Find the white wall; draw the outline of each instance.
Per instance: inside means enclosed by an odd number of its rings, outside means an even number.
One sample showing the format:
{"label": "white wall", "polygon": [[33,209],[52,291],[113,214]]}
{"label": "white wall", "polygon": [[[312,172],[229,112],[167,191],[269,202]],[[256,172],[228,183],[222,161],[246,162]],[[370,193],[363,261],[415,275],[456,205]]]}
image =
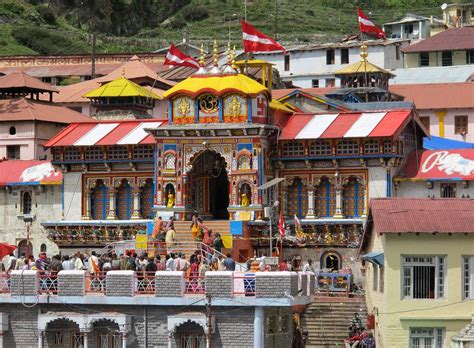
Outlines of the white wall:
{"label": "white wall", "polygon": [[82,173],[78,172],[63,172],[64,190],[64,220],[75,221],[81,220],[82,216]]}
{"label": "white wall", "polygon": [[387,197],[387,169],[383,167],[368,167],[369,195],[369,199],[374,198],[383,197]]}
{"label": "white wall", "polygon": [[394,192],[394,196],[401,197],[414,197],[425,198],[433,195],[437,198],[441,198],[441,183],[456,183],[456,198],[460,198],[464,195],[465,196],[469,195],[471,199],[474,198],[474,181],[468,181],[468,188],[463,187],[462,181],[433,181],[433,188],[431,189],[427,188],[427,185],[425,181],[421,181],[413,182],[405,181],[407,182],[399,182],[398,187]]}
{"label": "white wall", "polygon": [[[474,142],[474,108],[468,109],[446,109],[447,113],[444,119],[444,137],[448,139],[458,140],[459,141]],[[430,135],[436,136],[440,136],[439,120],[435,113],[438,110],[424,109],[418,109],[420,117],[430,117]],[[459,116],[462,115],[468,115],[468,132],[464,137],[459,134],[455,134],[455,116]],[[473,97],[473,107],[474,105],[474,95]]]}

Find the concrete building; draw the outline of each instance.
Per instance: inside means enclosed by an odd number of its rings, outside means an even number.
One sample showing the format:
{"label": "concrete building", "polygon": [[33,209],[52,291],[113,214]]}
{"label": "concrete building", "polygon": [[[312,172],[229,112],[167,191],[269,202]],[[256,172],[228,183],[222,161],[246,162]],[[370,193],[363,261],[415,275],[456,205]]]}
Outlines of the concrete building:
{"label": "concrete building", "polygon": [[1,278],[0,319],[0,346],[49,348],[58,347],[131,348],[146,347],[195,348],[214,347],[290,347],[298,327],[298,313],[293,313],[292,308],[308,305],[314,292],[314,273],[276,272],[239,273],[233,272],[206,272],[205,277],[197,279],[188,278],[184,272],[163,271],[149,274],[145,279],[133,271],[110,271],[105,274],[89,274],[84,271],[62,271],[53,276],[39,274],[34,270],[13,271],[10,276]]}
{"label": "concrete building", "polygon": [[418,42],[414,43],[407,47],[404,47],[400,50],[404,53],[404,68],[423,67],[454,66],[461,65],[474,64],[474,27],[451,28]]}
{"label": "concrete building", "polygon": [[401,39],[420,40],[431,36],[445,29],[445,25],[443,21],[433,17],[426,17],[414,14],[408,13],[399,20],[383,24],[383,29],[388,37],[394,39]]}
{"label": "concrete building", "polygon": [[443,20],[446,25],[450,27],[462,27],[472,25],[474,25],[474,5],[471,1],[471,3],[458,3],[448,4],[442,6],[443,14]]}
{"label": "concrete building", "polygon": [[336,71],[340,70],[360,60],[360,47],[364,45],[368,46],[368,52],[371,63],[387,70],[404,67],[403,57],[400,51],[402,48],[407,47],[409,43],[409,39],[390,39],[388,40],[352,41],[344,42],[302,46],[288,49],[286,55],[282,52],[261,52],[254,55],[258,59],[262,59],[274,64],[279,72],[282,80],[288,83],[302,88],[321,87],[340,87],[340,80],[335,76]]}
{"label": "concrete building", "polygon": [[[473,249],[474,203],[473,199],[445,199],[393,198],[371,200],[367,224],[360,252],[364,261],[366,298],[369,312],[374,318],[377,347],[386,348],[427,346],[448,347],[453,337],[465,336],[464,328],[470,326],[472,319],[472,300],[474,296],[474,254]],[[464,348],[473,343],[472,339],[464,343]]]}

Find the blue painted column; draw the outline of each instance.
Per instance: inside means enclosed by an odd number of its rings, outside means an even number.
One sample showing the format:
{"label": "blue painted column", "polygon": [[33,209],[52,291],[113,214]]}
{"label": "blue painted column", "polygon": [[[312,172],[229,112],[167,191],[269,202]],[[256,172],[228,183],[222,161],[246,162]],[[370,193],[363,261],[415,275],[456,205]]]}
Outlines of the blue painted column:
{"label": "blue painted column", "polygon": [[218,114],[219,122],[223,122],[224,121],[223,118],[223,111],[224,113],[223,106],[223,98],[219,98],[219,112]]}
{"label": "blue painted column", "polygon": [[391,176],[390,169],[387,169],[386,176],[387,186],[386,193],[387,197],[391,197],[392,196],[391,189]]}
{"label": "blue painted column", "polygon": [[171,100],[169,100],[168,111],[168,118],[169,124],[173,124],[173,101]]}
{"label": "blue painted column", "polygon": [[199,103],[198,99],[195,99],[195,103],[194,107],[195,105],[194,117],[194,121],[195,123],[199,123]]}
{"label": "blue painted column", "polygon": [[250,123],[252,122],[252,98],[250,97],[248,98],[247,99],[247,114],[248,118],[247,122]]}

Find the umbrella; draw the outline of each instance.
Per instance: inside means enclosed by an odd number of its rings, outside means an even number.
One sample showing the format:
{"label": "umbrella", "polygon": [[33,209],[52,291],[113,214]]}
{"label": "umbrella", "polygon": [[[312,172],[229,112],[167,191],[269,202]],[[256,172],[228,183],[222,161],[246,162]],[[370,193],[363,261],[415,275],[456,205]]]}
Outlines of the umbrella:
{"label": "umbrella", "polygon": [[17,246],[8,244],[6,243],[0,243],[0,259],[1,259],[5,256],[11,254],[16,248],[17,250]]}

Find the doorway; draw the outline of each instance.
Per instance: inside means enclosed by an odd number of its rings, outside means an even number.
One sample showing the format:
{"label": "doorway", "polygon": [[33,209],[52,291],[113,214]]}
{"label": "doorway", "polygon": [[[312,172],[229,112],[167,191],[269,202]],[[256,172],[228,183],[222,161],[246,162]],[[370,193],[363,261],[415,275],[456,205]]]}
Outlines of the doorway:
{"label": "doorway", "polygon": [[228,174],[226,168],[227,164],[224,158],[216,152],[211,150],[206,150],[196,156],[192,163],[192,167],[188,174],[189,182],[188,189],[189,205],[204,218],[222,220],[229,219],[229,214],[227,209],[229,205],[229,183]]}

